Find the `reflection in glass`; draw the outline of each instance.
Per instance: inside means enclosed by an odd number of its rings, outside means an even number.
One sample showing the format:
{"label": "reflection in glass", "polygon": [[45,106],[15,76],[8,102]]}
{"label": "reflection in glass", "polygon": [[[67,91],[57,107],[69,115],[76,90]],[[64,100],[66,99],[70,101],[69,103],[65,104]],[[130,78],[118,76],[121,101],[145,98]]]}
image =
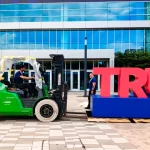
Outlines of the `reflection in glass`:
{"label": "reflection in glass", "polygon": [[78,89],[78,79],[79,81],[78,76],[78,72],[72,72],[72,76],[73,84],[72,82],[73,86],[73,89]]}
{"label": "reflection in glass", "polygon": [[79,61],[72,61],[71,64],[71,69],[76,70],[80,69],[79,68]]}
{"label": "reflection in glass", "polygon": [[70,76],[71,76],[70,71],[66,71],[66,80],[67,84],[69,87],[70,90],[70,83],[71,85]]}

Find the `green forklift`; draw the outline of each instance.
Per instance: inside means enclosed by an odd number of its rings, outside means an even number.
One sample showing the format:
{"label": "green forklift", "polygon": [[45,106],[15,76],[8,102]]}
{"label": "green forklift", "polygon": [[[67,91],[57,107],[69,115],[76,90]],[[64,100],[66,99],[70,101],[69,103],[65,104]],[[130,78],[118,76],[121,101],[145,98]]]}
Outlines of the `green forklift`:
{"label": "green forklift", "polygon": [[[0,64],[0,116],[36,116],[39,121],[44,122],[51,122],[61,117],[66,115],[67,103],[67,96],[68,88],[67,83],[64,82],[63,79],[64,56],[59,54],[52,54],[54,55],[50,55],[50,56],[52,60],[52,70],[55,75],[53,81],[54,81],[52,89],[49,90],[47,84],[45,80],[45,76],[46,68],[42,68],[40,64],[37,62],[35,58],[29,57],[19,57],[15,56],[7,57],[2,57]],[[28,90],[26,89],[19,89],[15,83],[13,79],[13,75],[10,80],[10,83],[9,81],[5,81],[3,77],[4,72],[8,70],[11,72],[12,70],[12,65],[19,62],[25,63],[29,63],[32,66],[35,73],[35,80],[37,95],[33,98],[28,98]]]}

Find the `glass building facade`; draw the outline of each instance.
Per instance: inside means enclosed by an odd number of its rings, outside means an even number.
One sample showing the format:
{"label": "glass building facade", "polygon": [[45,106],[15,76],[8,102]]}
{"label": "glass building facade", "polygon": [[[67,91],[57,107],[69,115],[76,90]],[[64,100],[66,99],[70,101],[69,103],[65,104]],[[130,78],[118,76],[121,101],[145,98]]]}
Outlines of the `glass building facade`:
{"label": "glass building facade", "polygon": [[150,6],[150,2],[130,2],[125,1],[121,2],[76,2],[48,3],[44,3],[14,4],[1,4],[0,7],[0,22],[43,22],[70,21],[115,21],[120,20],[118,21],[131,20],[150,20],[150,12],[149,10]]}
{"label": "glass building facade", "polygon": [[144,50],[146,46],[144,45],[150,45],[149,41],[144,40],[145,34],[146,33],[150,33],[150,30],[140,29],[123,29],[119,30],[119,29],[102,30],[96,29],[98,30],[11,30],[1,31],[0,34],[0,49],[15,49],[19,50],[20,49],[32,50],[36,49],[41,50],[50,49],[48,50],[57,49],[65,49],[69,50],[73,49],[74,50],[78,49],[79,50],[83,50],[84,48],[84,37],[87,37],[87,42],[88,48],[89,50],[106,49],[115,49],[115,52],[120,51],[124,52],[125,50],[132,49],[140,49]]}

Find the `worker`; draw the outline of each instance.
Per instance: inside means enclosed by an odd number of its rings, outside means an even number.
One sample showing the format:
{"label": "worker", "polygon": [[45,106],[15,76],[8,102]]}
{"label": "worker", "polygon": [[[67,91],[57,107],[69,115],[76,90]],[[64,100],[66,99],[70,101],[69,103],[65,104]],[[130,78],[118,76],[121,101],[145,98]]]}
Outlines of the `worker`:
{"label": "worker", "polygon": [[89,89],[88,102],[88,106],[84,109],[90,109],[91,101],[90,103],[91,99],[90,101],[91,95],[95,95],[96,93],[96,87],[97,81],[96,83],[96,78],[95,78],[93,73],[90,73],[89,75],[90,79],[89,84]]}
{"label": "worker", "polygon": [[35,96],[34,95],[35,91],[35,87],[34,84],[28,83],[24,83],[23,80],[31,80],[35,78],[34,76],[30,77],[28,77],[24,76],[24,72],[26,69],[27,68],[23,65],[20,65],[20,71],[16,72],[14,79],[15,83],[16,84],[18,88],[22,89],[26,89],[27,88],[29,93],[29,97]]}

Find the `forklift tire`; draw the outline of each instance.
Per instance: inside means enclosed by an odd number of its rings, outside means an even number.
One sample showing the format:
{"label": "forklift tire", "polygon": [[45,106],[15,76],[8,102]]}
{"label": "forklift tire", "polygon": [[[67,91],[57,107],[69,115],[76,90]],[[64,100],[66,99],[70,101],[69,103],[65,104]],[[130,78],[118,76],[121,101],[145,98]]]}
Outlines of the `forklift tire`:
{"label": "forklift tire", "polygon": [[42,100],[38,103],[37,104],[35,108],[35,115],[39,121],[44,122],[51,122],[55,120],[58,116],[59,112],[59,109],[57,103],[54,101],[49,99],[46,99]]}

